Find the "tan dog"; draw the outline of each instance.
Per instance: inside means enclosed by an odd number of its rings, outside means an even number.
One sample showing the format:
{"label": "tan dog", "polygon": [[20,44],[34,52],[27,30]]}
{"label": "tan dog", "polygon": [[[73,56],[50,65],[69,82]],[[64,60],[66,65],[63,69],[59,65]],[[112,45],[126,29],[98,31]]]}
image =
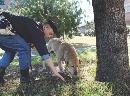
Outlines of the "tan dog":
{"label": "tan dog", "polygon": [[79,63],[79,58],[78,60],[76,52],[74,48],[71,44],[67,43],[63,40],[62,40],[59,38],[53,38],[49,40],[48,45],[48,51],[51,53],[55,54],[57,58],[57,62],[60,70],[62,72],[64,72],[64,67],[62,65],[62,61],[65,61],[66,65],[69,69],[69,71],[70,71],[72,75],[76,75],[77,73],[77,66]]}

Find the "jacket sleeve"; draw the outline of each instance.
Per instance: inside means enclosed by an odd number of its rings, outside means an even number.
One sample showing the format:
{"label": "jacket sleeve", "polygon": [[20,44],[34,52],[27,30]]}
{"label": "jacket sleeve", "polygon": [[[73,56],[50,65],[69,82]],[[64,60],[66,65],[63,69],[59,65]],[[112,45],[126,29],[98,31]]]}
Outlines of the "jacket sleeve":
{"label": "jacket sleeve", "polygon": [[48,51],[45,40],[44,36],[43,31],[38,28],[37,24],[32,25],[28,26],[29,32],[30,30],[30,36],[32,37],[29,37],[33,40],[31,40],[37,50],[40,55],[42,59],[43,60],[49,58],[51,58],[50,53]]}

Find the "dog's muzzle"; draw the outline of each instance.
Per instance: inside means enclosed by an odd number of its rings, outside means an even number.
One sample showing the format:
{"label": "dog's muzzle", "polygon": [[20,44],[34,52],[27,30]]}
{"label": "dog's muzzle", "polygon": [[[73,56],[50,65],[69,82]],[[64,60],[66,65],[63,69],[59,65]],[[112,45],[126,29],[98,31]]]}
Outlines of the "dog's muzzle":
{"label": "dog's muzzle", "polygon": [[54,51],[53,51],[49,52],[54,55],[55,57],[56,55]]}

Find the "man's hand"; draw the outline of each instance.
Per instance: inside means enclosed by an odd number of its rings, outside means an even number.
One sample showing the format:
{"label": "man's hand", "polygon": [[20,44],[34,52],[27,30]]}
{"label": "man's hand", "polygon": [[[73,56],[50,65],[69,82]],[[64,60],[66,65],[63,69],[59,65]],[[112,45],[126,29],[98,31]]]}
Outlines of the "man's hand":
{"label": "man's hand", "polygon": [[46,64],[50,67],[53,72],[55,76],[59,77],[62,81],[66,82],[64,78],[57,72],[54,66],[54,64],[51,58],[47,59],[45,59]]}
{"label": "man's hand", "polygon": [[53,76],[57,76],[59,78],[63,81],[66,82],[64,78],[57,72],[56,74],[55,72]]}

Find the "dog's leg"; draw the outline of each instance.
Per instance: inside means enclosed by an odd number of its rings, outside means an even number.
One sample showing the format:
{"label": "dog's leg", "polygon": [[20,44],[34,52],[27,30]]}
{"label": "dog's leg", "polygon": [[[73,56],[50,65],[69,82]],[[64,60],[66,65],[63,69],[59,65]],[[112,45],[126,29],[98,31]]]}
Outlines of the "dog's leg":
{"label": "dog's leg", "polygon": [[46,66],[44,60],[43,63],[43,69],[46,69]]}
{"label": "dog's leg", "polygon": [[60,72],[64,72],[64,67],[62,65],[62,61],[60,60],[57,61],[59,69]]}

